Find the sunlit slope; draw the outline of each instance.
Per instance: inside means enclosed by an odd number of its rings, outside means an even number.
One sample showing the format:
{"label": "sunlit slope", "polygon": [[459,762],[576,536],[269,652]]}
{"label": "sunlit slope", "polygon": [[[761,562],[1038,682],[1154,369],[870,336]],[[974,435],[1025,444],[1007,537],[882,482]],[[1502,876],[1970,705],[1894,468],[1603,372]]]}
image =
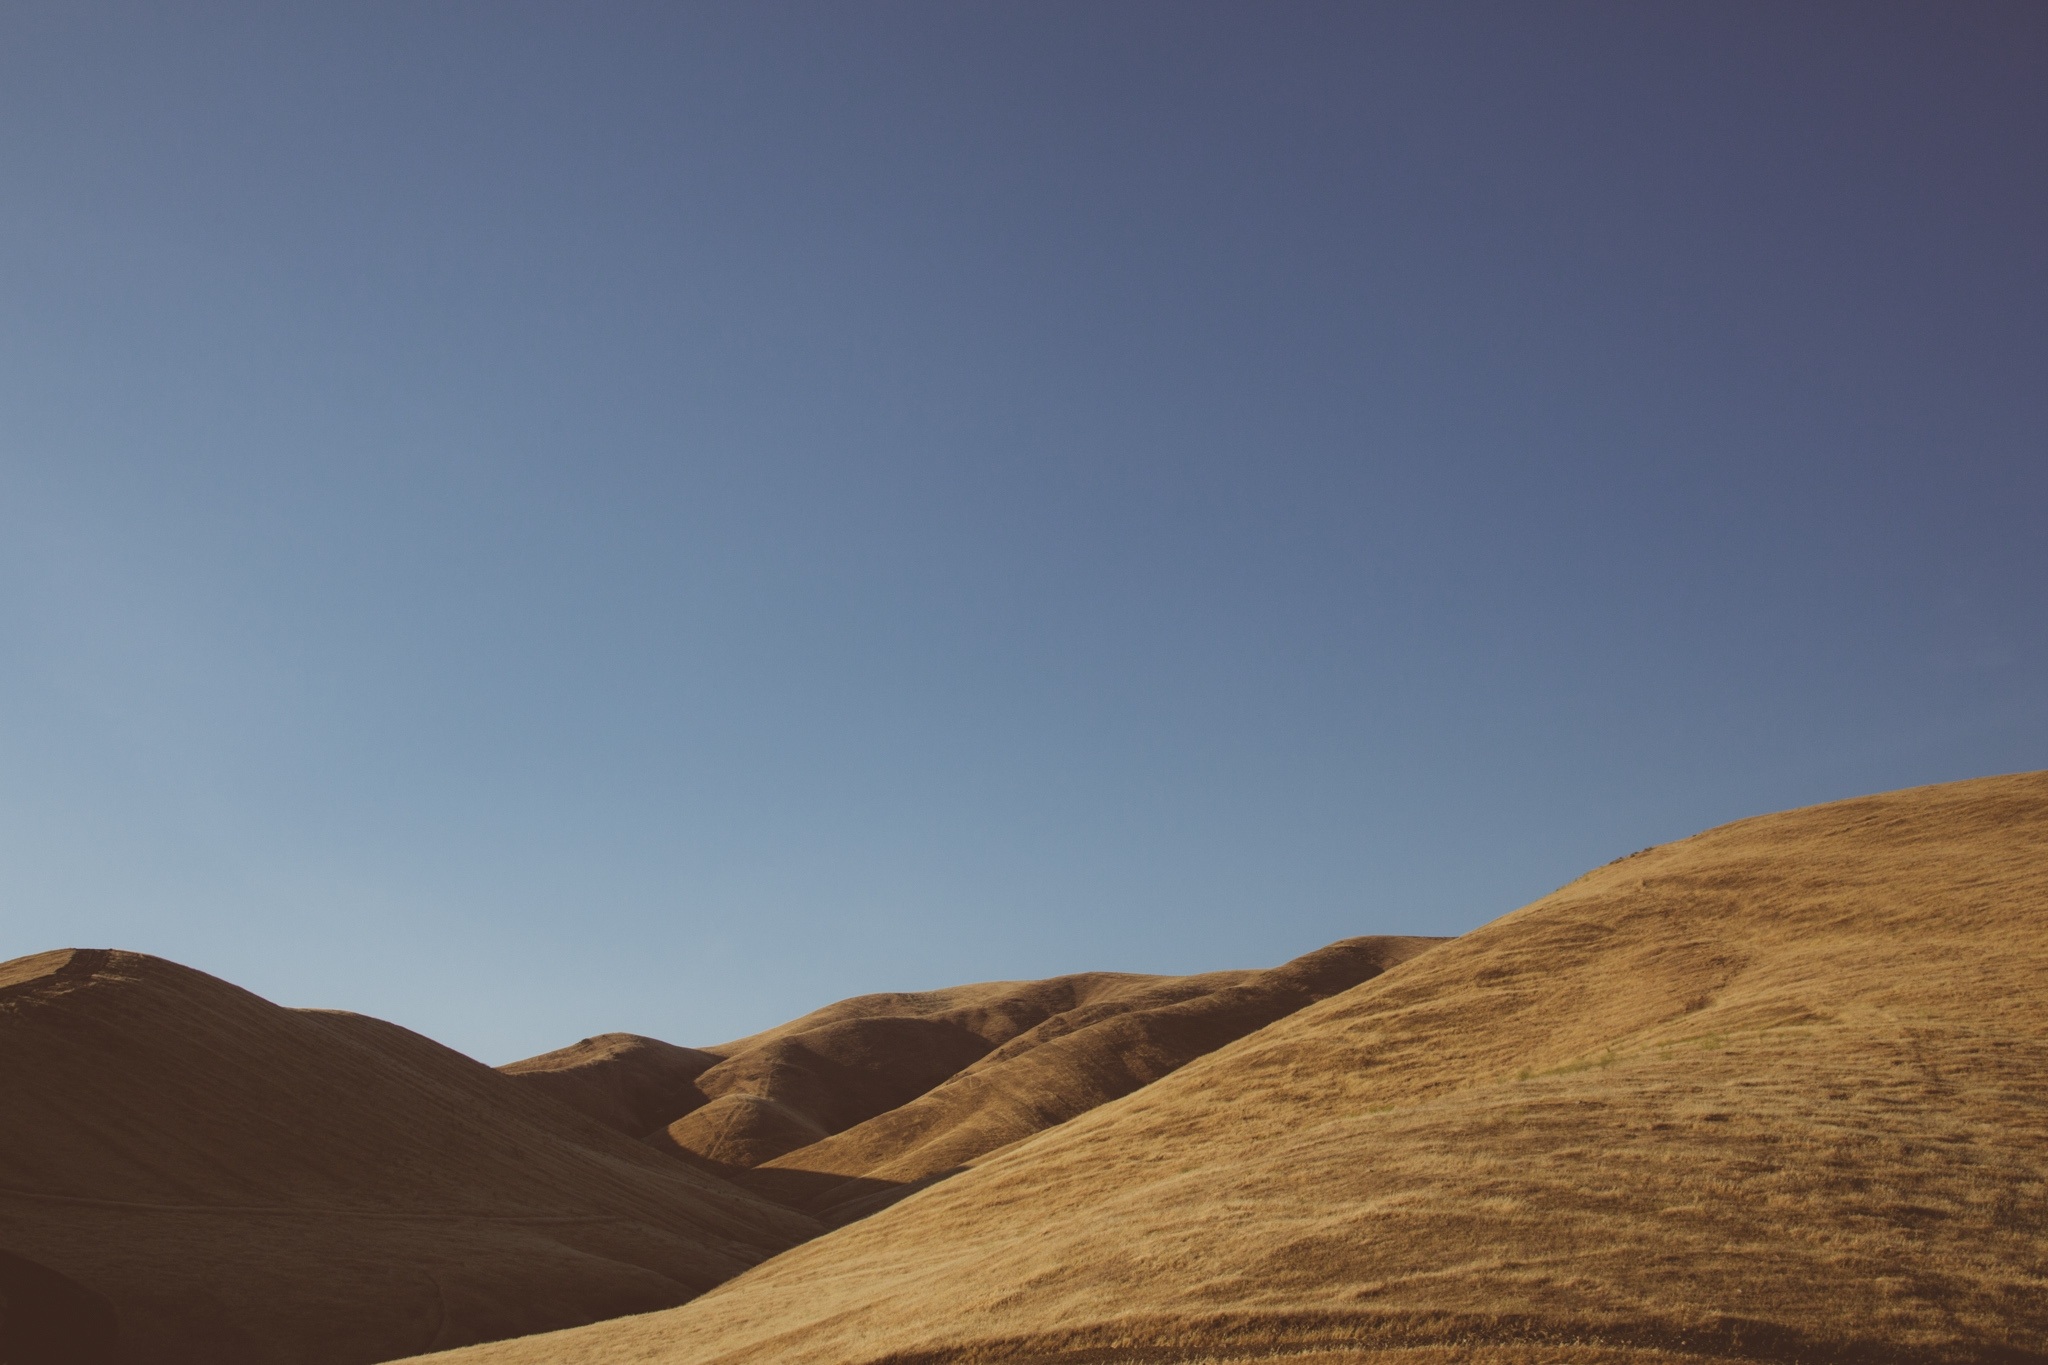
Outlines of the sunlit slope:
{"label": "sunlit slope", "polygon": [[625,1034],[604,1035],[500,1068],[504,1073],[620,1131],[793,1207],[837,1221],[864,1215],[989,1153],[1126,1093],[1289,1012],[1357,984],[1437,941],[1418,938],[1361,938],[1336,943],[1276,968],[1175,976],[1097,973],[852,997],[751,1037],[698,1050]]}
{"label": "sunlit slope", "polygon": [[1315,1360],[2040,1360],[2048,1343],[2048,774],[1919,789],[1746,821],[1629,858],[895,1205],[786,1254],[681,1309],[468,1352],[472,1362],[1243,1361],[1291,1352]]}
{"label": "sunlit slope", "polygon": [[685,1048],[627,1034],[608,1034],[499,1068],[506,1074],[634,1137],[720,1173],[736,1173],[874,1117],[915,1098],[1020,1035],[1078,1011],[1117,1011],[1137,1002],[1186,999],[1231,985],[1255,973],[1229,970],[1190,978],[1090,972],[1042,980],[989,982],[918,992],[873,993],[841,1000],[758,1034],[703,1049]]}
{"label": "sunlit slope", "polygon": [[1150,986],[1123,990],[1047,1018],[910,1102],[739,1175],[741,1184],[837,1222],[882,1207],[924,1182],[950,1174],[997,1150],[1150,1083],[1192,1060],[1307,1005],[1364,981],[1441,940],[1376,936],[1341,941],[1273,969],[1194,978],[1164,978]]}
{"label": "sunlit slope", "polygon": [[343,1365],[676,1304],[815,1231],[816,1224],[655,1153],[469,1059],[393,1025],[346,1013],[286,1010],[206,975],[143,955],[95,950],[55,952],[0,965],[0,1248],[64,1278],[114,1307],[130,1363]]}

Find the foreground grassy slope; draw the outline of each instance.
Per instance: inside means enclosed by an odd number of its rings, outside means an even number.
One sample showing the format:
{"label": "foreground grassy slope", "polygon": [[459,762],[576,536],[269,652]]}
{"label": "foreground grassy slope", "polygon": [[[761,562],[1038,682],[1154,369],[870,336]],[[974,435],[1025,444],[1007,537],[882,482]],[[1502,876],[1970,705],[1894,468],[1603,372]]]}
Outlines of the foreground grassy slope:
{"label": "foreground grassy slope", "polygon": [[393,1025],[349,1013],[287,1010],[201,973],[139,954],[96,950],[49,953],[0,965],[0,1247],[26,1266],[0,1265],[0,1357],[8,1356],[17,1308],[52,1298],[35,1277],[73,1286],[82,1306],[35,1329],[68,1337],[54,1360],[99,1360],[104,1310],[117,1319],[127,1365],[344,1365],[676,1304],[817,1231],[818,1224],[655,1153],[472,1060]]}
{"label": "foreground grassy slope", "polygon": [[681,1309],[457,1353],[464,1365],[603,1362],[1234,1361],[1352,1361],[2041,1360],[2048,1351],[2048,812],[2048,775],[2034,774],[1914,790],[1744,821],[1626,859],[895,1205],[781,1256]]}

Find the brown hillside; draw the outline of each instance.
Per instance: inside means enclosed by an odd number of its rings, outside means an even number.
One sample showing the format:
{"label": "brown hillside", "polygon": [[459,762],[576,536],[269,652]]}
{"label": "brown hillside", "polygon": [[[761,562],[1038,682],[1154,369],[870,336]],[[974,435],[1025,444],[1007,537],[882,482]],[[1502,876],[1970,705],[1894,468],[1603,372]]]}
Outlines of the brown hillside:
{"label": "brown hillside", "polygon": [[679,1309],[456,1354],[463,1365],[624,1362],[1360,1361],[2036,1361],[2048,1358],[2048,872],[2048,773],[1919,789],[1745,821],[1632,857],[985,1161],[872,1217],[804,1245]]}
{"label": "brown hillside", "polygon": [[502,1066],[498,1070],[628,1136],[639,1139],[659,1129],[690,1108],[703,1103],[704,1097],[696,1086],[697,1077],[723,1060],[718,1054],[630,1034],[616,1033],[597,1036],[549,1053]]}
{"label": "brown hillside", "polygon": [[657,1146],[700,1162],[717,1173],[738,1177],[749,1168],[796,1152],[915,1100],[1006,1043],[1077,1011],[1126,1009],[1130,1002],[1157,997],[1190,998],[1237,983],[1249,972],[1227,971],[1186,978],[1091,972],[1036,981],[991,982],[924,992],[871,994],[841,1001],[766,1032],[707,1050],[724,1058],[696,1081],[702,1103],[651,1137]]}
{"label": "brown hillside", "polygon": [[727,1167],[749,1167],[862,1121],[916,1097],[987,1052],[992,1043],[955,1011],[929,1017],[883,1015],[839,1020],[744,1047],[697,1080],[709,1102],[667,1126],[666,1136],[675,1146]]}
{"label": "brown hillside", "polygon": [[1274,969],[1201,978],[1170,978],[1068,1009],[1021,1033],[918,1098],[738,1177],[743,1185],[834,1221],[867,1214],[998,1149],[1148,1084],[1193,1059],[1331,994],[1350,988],[1439,941],[1421,938],[1361,938],[1339,942]]}
{"label": "brown hillside", "polygon": [[[131,1365],[358,1364],[412,1352],[675,1304],[814,1232],[815,1223],[649,1151],[491,1069],[389,1023],[338,1012],[286,1010],[208,976],[144,955],[93,950],[49,953],[0,965],[0,1239],[1,1342],[11,1331],[71,1332],[78,1359],[92,1359],[95,1303],[112,1305]],[[32,1321],[7,1286],[43,1274],[78,1287],[77,1305]]]}
{"label": "brown hillside", "polygon": [[1435,940],[1360,939],[1337,944],[1270,971],[1243,970],[1179,977],[1102,973],[853,997],[751,1037],[705,1049],[687,1049],[625,1034],[605,1035],[501,1069],[617,1129],[805,1211],[830,1211],[835,1219],[865,1213],[990,1151],[1135,1089],[1193,1058],[1325,996],[1354,985]]}
{"label": "brown hillside", "polygon": [[722,1173],[737,1172],[844,1130],[914,1099],[1007,1042],[1077,1011],[1113,1012],[1138,1004],[1187,999],[1237,984],[1257,973],[1230,970],[1187,978],[1091,972],[1044,980],[992,982],[929,991],[870,994],[843,1000],[758,1034],[705,1049],[682,1048],[625,1034],[605,1035],[500,1069],[613,1127]]}

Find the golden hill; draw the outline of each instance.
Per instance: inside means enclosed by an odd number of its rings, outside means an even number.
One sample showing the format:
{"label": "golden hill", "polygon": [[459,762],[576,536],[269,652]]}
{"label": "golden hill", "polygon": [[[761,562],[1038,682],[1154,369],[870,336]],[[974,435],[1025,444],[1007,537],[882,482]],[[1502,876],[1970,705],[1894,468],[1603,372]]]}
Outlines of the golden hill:
{"label": "golden hill", "polygon": [[1205,1056],[1147,1087],[992,1155],[968,1171],[784,1254],[681,1308],[453,1354],[449,1365],[609,1365],[613,1362],[1297,1362],[2041,1361],[2048,1358],[2048,812],[2048,773],[1913,790],[1744,821],[1618,861],[1517,912]]}
{"label": "golden hill", "polygon": [[1035,981],[992,982],[920,992],[877,993],[842,1000],[758,1034],[713,1047],[688,1049],[626,1034],[604,1035],[500,1068],[608,1124],[721,1174],[734,1174],[843,1130],[923,1094],[999,1046],[1050,1021],[1088,1010],[1116,1010],[1134,998],[1185,999],[1236,984],[1249,972],[1221,972],[1195,978],[1089,973]]}
{"label": "golden hill", "polygon": [[198,972],[139,954],[98,950],[46,953],[0,966],[0,1249],[0,1357],[71,1362],[111,1360],[107,1313],[116,1315],[128,1365],[237,1365],[269,1362],[346,1365],[675,1304],[817,1231],[813,1221],[670,1160],[475,1062],[396,1026],[348,1013],[284,1009]]}
{"label": "golden hill", "polygon": [[1304,1006],[1362,982],[1439,941],[1434,939],[1377,937],[1342,941],[1271,970],[1136,982],[1094,996],[1023,1031],[919,1097],[739,1176],[740,1184],[836,1222],[867,1214],[1006,1146],[1136,1090],[1182,1065]]}
{"label": "golden hill", "polygon": [[1438,940],[1368,937],[1340,942],[1277,968],[1174,977],[1105,973],[853,997],[754,1036],[705,1049],[685,1049],[630,1035],[606,1035],[504,1067],[506,1073],[620,1130],[786,1203],[840,1219],[869,1211],[986,1153],[1129,1092],[1192,1059],[1312,1002],[1362,982]]}

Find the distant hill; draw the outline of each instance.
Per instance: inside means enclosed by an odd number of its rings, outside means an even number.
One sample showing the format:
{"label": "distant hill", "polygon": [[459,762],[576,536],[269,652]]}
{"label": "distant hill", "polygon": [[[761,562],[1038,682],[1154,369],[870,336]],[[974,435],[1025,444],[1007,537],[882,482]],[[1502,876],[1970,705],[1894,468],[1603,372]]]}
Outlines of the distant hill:
{"label": "distant hill", "polygon": [[1620,860],[1533,904],[1199,1058],[1147,1086],[983,1158],[962,1173],[778,1257],[682,1308],[452,1354],[449,1365],[1034,1362],[1491,1362],[2042,1362],[2048,1353],[2048,773],[1905,791],[1744,821]]}
{"label": "distant hill", "polygon": [[860,1123],[926,1093],[997,1047],[1051,1020],[1144,995],[1182,1000],[1239,982],[1247,972],[1220,972],[1197,978],[1091,973],[1034,981],[992,982],[920,992],[870,994],[840,1001],[759,1034],[708,1048],[682,1048],[632,1035],[608,1034],[500,1068],[626,1133],[725,1174],[737,1173]]}
{"label": "distant hill", "polygon": [[[674,1305],[819,1230],[812,1220],[663,1156],[474,1061],[391,1024],[347,1013],[284,1009],[199,972],[134,953],[71,949],[0,964],[0,1360],[87,1365],[118,1358],[132,1365],[345,1365]],[[125,1354],[109,1343],[115,1317]]]}
{"label": "distant hill", "polygon": [[722,1060],[719,1055],[631,1034],[615,1033],[589,1038],[568,1047],[498,1068],[528,1087],[568,1105],[624,1135],[640,1139],[662,1128],[686,1110],[704,1102],[695,1079]]}
{"label": "distant hill", "polygon": [[1314,1002],[1367,980],[1439,941],[1420,938],[1363,938],[1342,941],[1272,970],[1137,982],[1101,992],[1018,1033],[920,1096],[770,1161],[738,1178],[742,1185],[837,1222],[870,1213],[936,1179],[951,1175],[989,1154],[1144,1086],[1192,1060]]}
{"label": "distant hill", "polygon": [[1345,940],[1276,969],[1229,971],[1182,977],[1097,973],[851,998],[752,1037],[704,1049],[688,1049],[630,1035],[606,1035],[501,1068],[505,1073],[660,1149],[785,1203],[838,1220],[863,1215],[1000,1147],[1124,1094],[1281,1016],[1359,983],[1438,941],[1419,937]]}

